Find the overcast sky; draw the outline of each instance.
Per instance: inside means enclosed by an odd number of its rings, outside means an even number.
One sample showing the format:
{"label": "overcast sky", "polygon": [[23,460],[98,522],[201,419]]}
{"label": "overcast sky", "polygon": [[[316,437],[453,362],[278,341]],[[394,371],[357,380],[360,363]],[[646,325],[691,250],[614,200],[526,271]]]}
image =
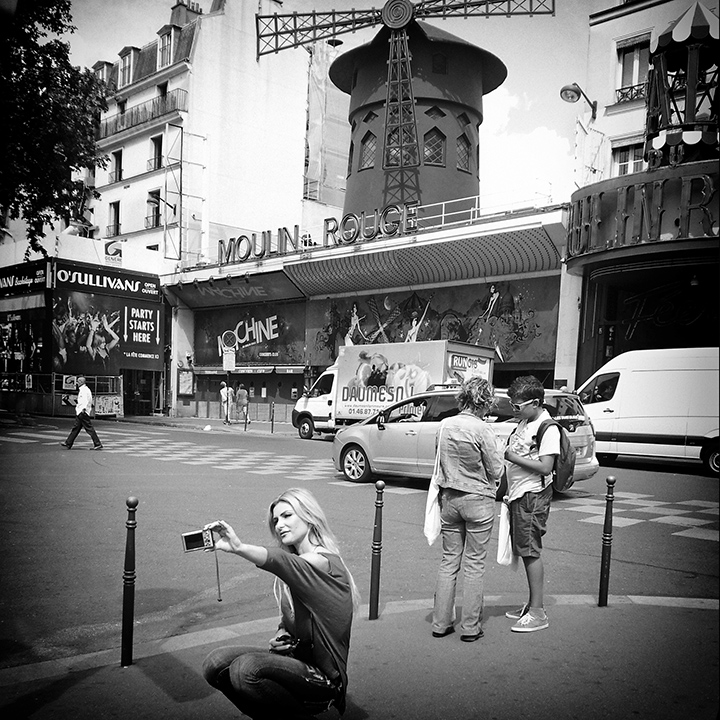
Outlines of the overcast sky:
{"label": "overcast sky", "polygon": [[[583,109],[581,104],[571,105],[560,100],[559,91],[564,84],[576,82],[582,85],[586,75],[588,14],[594,9],[612,4],[612,0],[603,3],[596,0],[556,0],[556,16],[474,18],[430,21],[435,25],[497,55],[508,66],[508,77],[504,84],[484,98],[484,120],[480,134],[481,193],[484,208],[493,205],[496,193],[506,202],[509,195],[518,202],[541,195],[553,202],[567,202],[572,191],[573,146],[576,115]],[[174,0],[73,0],[72,15],[77,32],[66,38],[71,44],[73,63],[90,67],[98,60],[116,61],[118,52],[126,45],[142,46],[156,39],[156,31],[169,21]],[[297,4],[308,11],[381,8],[383,0],[309,0]],[[378,29],[367,30],[342,36],[344,50],[371,40]],[[198,0],[205,13],[210,10],[212,0]],[[230,2],[248,2],[253,0],[226,0]]]}

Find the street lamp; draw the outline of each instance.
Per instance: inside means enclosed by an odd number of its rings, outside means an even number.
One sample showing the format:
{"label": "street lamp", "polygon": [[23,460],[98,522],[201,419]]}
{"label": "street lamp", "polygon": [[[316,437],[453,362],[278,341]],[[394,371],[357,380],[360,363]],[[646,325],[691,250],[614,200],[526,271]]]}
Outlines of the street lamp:
{"label": "street lamp", "polygon": [[563,86],[560,91],[560,97],[565,101],[571,103],[575,103],[582,97],[587,101],[591,108],[592,112],[592,119],[595,120],[597,113],[597,101],[591,101],[589,98],[576,82],[568,85]]}

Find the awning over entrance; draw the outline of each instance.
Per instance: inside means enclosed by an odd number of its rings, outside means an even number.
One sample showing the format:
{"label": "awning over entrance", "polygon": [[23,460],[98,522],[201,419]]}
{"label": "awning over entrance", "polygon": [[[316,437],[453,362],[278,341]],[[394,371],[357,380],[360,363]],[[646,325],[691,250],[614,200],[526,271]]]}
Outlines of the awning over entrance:
{"label": "awning over entrance", "polygon": [[[276,366],[270,365],[268,366],[235,366],[230,372],[234,374],[269,374],[276,370]],[[208,375],[225,374],[229,371],[224,370],[221,364],[218,366],[194,366],[193,369],[196,375]]]}
{"label": "awning over entrance", "polygon": [[[222,268],[225,274],[234,273],[229,282],[217,279],[218,267],[193,270],[193,279],[189,281],[187,271],[181,284],[177,275],[166,278],[165,288],[192,308],[255,303],[270,300],[321,297],[336,294],[366,293],[375,290],[461,282],[476,279],[487,280],[522,274],[560,271],[561,249],[565,241],[565,205],[492,217],[467,225],[344,246],[321,248],[273,259],[274,267],[270,273],[252,263]],[[283,266],[281,271],[276,270],[278,262]]]}

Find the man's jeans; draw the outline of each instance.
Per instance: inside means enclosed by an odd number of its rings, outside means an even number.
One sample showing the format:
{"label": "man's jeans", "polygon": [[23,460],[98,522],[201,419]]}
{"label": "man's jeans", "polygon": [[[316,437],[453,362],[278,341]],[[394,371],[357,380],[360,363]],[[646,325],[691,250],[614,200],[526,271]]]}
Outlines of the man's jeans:
{"label": "man's jeans", "polygon": [[464,564],[462,615],[460,630],[462,635],[477,635],[481,629],[483,609],[483,586],[487,545],[491,536],[495,515],[495,498],[461,492],[453,489],[441,488],[441,514],[442,528],[441,532],[443,553],[436,585],[432,631],[442,633],[453,625],[456,587],[460,566]]}

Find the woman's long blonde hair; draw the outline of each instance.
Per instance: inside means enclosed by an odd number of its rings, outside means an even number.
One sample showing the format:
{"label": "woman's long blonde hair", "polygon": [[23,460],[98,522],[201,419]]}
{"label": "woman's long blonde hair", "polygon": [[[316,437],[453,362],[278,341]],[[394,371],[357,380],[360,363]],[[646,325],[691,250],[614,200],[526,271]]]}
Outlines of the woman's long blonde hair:
{"label": "woman's long blonde hair", "polygon": [[[278,503],[284,502],[290,505],[298,516],[309,526],[308,537],[312,543],[339,557],[347,573],[351,589],[354,608],[357,612],[360,602],[360,595],[353,577],[342,558],[337,540],[330,527],[324,512],[316,499],[311,492],[304,488],[290,488],[277,497],[270,505],[268,515],[268,524],[270,532],[280,547],[291,552],[283,543],[277,532],[273,514],[274,509]],[[278,583],[284,584],[276,578],[275,596],[279,603],[278,588]]]}

